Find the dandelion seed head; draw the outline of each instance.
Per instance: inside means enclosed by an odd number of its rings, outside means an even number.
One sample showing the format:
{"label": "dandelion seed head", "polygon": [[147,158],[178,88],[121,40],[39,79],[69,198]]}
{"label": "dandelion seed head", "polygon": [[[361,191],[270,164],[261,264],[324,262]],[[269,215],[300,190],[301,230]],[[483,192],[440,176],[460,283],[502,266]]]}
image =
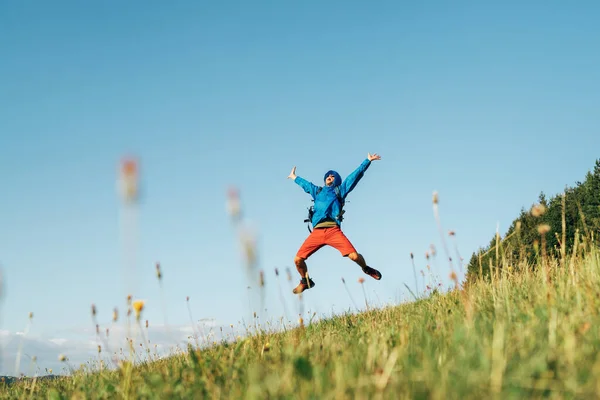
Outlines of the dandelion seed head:
{"label": "dandelion seed head", "polygon": [[539,234],[542,235],[544,235],[549,232],[551,228],[550,225],[546,224],[540,224],[537,229]]}
{"label": "dandelion seed head", "polygon": [[537,204],[533,206],[531,210],[531,215],[535,217],[538,217],[542,215],[546,212],[546,207],[542,204]]}

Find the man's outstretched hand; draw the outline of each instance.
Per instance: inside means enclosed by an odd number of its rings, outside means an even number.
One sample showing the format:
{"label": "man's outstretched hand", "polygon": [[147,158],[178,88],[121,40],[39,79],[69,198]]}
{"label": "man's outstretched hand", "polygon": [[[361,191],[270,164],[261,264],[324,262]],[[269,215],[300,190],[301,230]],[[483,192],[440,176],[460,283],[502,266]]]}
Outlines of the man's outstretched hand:
{"label": "man's outstretched hand", "polygon": [[295,180],[296,176],[297,177],[295,173],[296,167],[295,165],[292,169],[291,173],[289,174],[287,178],[290,179]]}
{"label": "man's outstretched hand", "polygon": [[377,160],[381,160],[381,156],[379,156],[379,155],[375,153],[372,156],[369,152],[368,155],[369,162],[370,161]]}

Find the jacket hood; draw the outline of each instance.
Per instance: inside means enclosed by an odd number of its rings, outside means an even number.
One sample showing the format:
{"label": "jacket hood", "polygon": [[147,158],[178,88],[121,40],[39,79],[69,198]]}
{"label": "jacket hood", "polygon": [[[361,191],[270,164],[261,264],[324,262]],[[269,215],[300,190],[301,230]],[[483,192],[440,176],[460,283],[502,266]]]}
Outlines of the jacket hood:
{"label": "jacket hood", "polygon": [[330,170],[326,172],[323,179],[325,180],[330,174],[333,174],[334,176],[334,181],[333,186],[335,187],[341,185],[342,181],[342,179],[338,172],[337,172],[333,170]]}

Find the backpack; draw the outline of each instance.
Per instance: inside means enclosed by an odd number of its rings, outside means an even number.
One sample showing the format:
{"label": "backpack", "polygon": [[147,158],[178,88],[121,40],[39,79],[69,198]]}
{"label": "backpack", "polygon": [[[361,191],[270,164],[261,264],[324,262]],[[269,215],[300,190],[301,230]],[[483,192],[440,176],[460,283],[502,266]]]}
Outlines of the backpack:
{"label": "backpack", "polygon": [[[334,190],[336,194],[338,200],[340,204],[340,211],[336,219],[341,222],[343,219],[343,215],[345,212],[343,208],[345,204],[345,200],[341,196],[339,191],[339,187],[335,187]],[[307,225],[308,231],[312,233],[312,229],[310,227],[313,215],[314,215],[314,205],[311,205],[308,209],[308,217],[304,221]],[[322,189],[320,186],[317,190],[316,195],[318,195]],[[313,202],[314,204],[314,200],[310,200]]]}

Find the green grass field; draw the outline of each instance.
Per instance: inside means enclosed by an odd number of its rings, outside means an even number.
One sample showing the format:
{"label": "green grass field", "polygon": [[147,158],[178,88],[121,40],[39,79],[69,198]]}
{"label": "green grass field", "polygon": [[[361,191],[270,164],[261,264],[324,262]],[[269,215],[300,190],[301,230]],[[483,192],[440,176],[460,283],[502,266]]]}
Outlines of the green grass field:
{"label": "green grass field", "polygon": [[279,333],[264,332],[230,343],[222,343],[205,350],[179,354],[167,359],[134,366],[125,359],[117,370],[76,372],[71,376],[50,381],[28,380],[2,388],[1,398],[95,399],[134,398],[204,398],[269,399],[282,398],[345,399],[376,398],[396,399],[503,398],[591,398],[600,393],[599,319],[600,301],[600,256],[593,245],[581,245],[576,255],[564,259],[541,258],[536,268],[525,265],[504,266],[489,280],[475,280],[465,287],[414,302],[354,315],[348,314]]}

